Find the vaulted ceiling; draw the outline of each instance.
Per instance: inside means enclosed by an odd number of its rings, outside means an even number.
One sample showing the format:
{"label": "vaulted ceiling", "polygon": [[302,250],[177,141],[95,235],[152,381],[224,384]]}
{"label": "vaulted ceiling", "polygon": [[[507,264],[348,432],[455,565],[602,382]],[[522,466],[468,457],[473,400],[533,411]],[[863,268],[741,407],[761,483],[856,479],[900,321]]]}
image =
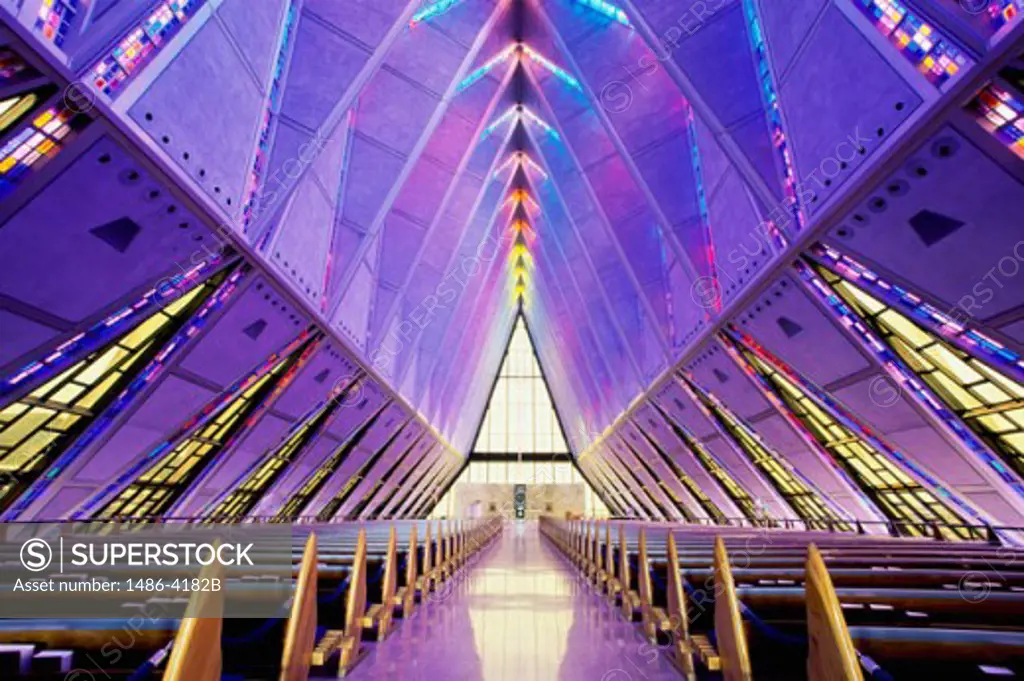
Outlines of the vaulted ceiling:
{"label": "vaulted ceiling", "polygon": [[[911,415],[879,412],[855,390],[886,368],[821,292],[810,259],[850,254],[940,309],[958,305],[1002,256],[1012,252],[1020,232],[1006,218],[1020,205],[1022,170],[1012,137],[975,95],[1020,56],[1020,0],[994,0],[981,12],[966,11],[956,0],[917,0],[912,8],[886,0],[300,0],[170,0],[145,4],[120,0],[0,0],[23,38],[39,43],[55,72],[74,83],[63,92],[66,108],[105,120],[102,130],[178,185],[190,213],[170,218],[186,229],[197,214],[288,294],[290,319],[319,325],[351,365],[365,368],[456,452],[470,448],[516,315],[525,313],[573,452],[607,452],[640,422],[671,418],[674,405],[698,399],[678,383],[685,378],[717,393],[741,418],[755,420],[785,457],[814,459],[803,436],[774,412],[729,343],[748,328],[768,349],[847,402],[908,453],[969,450],[915,402]],[[41,263],[71,256],[57,246],[31,244],[29,226],[56,214],[37,207],[34,183],[54,182],[64,167],[56,163],[0,212],[12,224],[6,246],[41,254],[12,265],[2,294],[77,324],[162,272],[169,257],[189,260],[185,232],[149,240],[147,204],[129,204],[149,251],[132,251],[130,268],[95,257],[80,269],[79,301],[67,303],[69,286],[28,283]],[[136,179],[73,166],[80,191],[62,209],[124,255],[135,237],[104,204]],[[1019,287],[994,285],[971,326],[1015,357],[1022,341]],[[257,359],[240,351],[208,354],[190,371],[222,387]],[[45,340],[26,325],[4,361],[20,367]],[[117,143],[88,130],[77,139],[100,146],[99,157],[120,161]],[[840,498],[851,491],[823,472],[816,483]],[[280,348],[288,337],[271,323],[264,348]],[[952,483],[978,494],[984,482],[967,477]],[[931,445],[905,434],[928,431]]]}

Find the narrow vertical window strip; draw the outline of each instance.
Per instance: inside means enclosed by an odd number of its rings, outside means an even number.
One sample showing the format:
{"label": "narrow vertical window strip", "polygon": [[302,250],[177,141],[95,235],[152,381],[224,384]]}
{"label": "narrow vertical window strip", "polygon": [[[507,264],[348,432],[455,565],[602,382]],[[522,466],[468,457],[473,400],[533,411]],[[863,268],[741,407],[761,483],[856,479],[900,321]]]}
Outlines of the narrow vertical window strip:
{"label": "narrow vertical window strip", "polygon": [[[714,245],[710,214],[704,182],[703,171],[694,110],[687,102],[687,129],[691,152],[691,159],[696,187],[700,220],[706,251],[704,255],[707,260],[707,274],[717,286],[716,290],[720,290],[719,275]],[[710,308],[705,307],[705,313],[708,319],[720,313],[722,306],[721,296],[712,296]]]}
{"label": "narrow vertical window strip", "polygon": [[[237,381],[182,424],[173,435],[153,449],[113,481],[87,500],[72,516],[76,520],[91,518],[107,498],[116,491],[131,485],[138,479],[174,460],[193,444],[187,455],[202,448],[201,456],[210,453],[213,448],[223,444],[230,433],[244,420],[244,416],[259,404],[251,397],[269,381],[271,374],[278,375],[302,347],[313,337],[314,331],[305,330],[279,353],[273,354],[247,375]],[[115,514],[106,510],[116,504],[123,505],[115,499],[104,505],[104,513],[109,516]],[[194,440],[193,436],[209,441],[201,442]],[[172,471],[168,468],[168,478]]]}
{"label": "narrow vertical window strip", "polygon": [[[162,298],[163,306],[149,305],[145,295],[137,306],[146,310],[132,320],[132,325],[117,326],[118,334],[105,334],[82,347],[68,341],[46,357],[56,363],[59,352],[73,353],[75,362],[29,393],[0,410],[0,471],[9,483],[0,494],[0,510],[14,505],[2,518],[13,518],[38,497],[48,481],[54,479],[79,452],[102,432],[119,410],[124,397],[116,397],[148,373],[158,354],[206,303],[224,277],[218,277],[182,290],[180,299],[170,302],[166,296]],[[25,498],[17,502],[14,495],[26,489]],[[44,484],[37,484],[41,477],[45,478]],[[120,319],[116,315],[105,320]]]}
{"label": "narrow vertical window strip", "polygon": [[359,425],[345,441],[338,446],[330,456],[307,476],[275,515],[274,522],[287,522],[297,519],[299,515],[318,494],[346,460],[350,454],[363,438],[373,427],[390,402],[385,401]]}
{"label": "narrow vertical window strip", "polygon": [[260,125],[257,145],[252,166],[247,183],[246,196],[242,210],[242,228],[245,233],[249,232],[253,221],[265,212],[267,206],[258,205],[258,199],[262,186],[263,177],[269,158],[273,134],[273,122],[279,114],[283,81],[296,22],[297,0],[289,0],[283,23],[281,37]]}
{"label": "narrow vertical window strip", "polygon": [[846,513],[832,504],[828,498],[805,476],[782,457],[776,454],[764,444],[754,430],[744,423],[721,403],[713,394],[706,392],[695,383],[691,377],[679,374],[681,385],[690,393],[693,400],[709,419],[720,426],[722,431],[757,469],[769,480],[776,491],[810,527],[825,528],[834,526],[843,531],[850,531],[853,527],[844,522]]}
{"label": "narrow vertical window strip", "polygon": [[895,527],[898,533],[916,536],[927,535],[930,523],[955,526],[950,528],[937,526],[937,530],[947,539],[982,539],[980,535],[961,526],[966,524],[962,516],[945,506],[933,493],[872,444],[837,420],[826,406],[814,399],[803,387],[807,382],[801,377],[799,383],[789,377],[799,375],[776,358],[768,359],[752,351],[740,341],[723,334],[722,343],[729,353],[757,381],[764,395],[795,428],[836,467],[872,508],[880,508],[879,515],[901,523]]}
{"label": "narrow vertical window strip", "polygon": [[1008,365],[1005,361],[991,367],[982,353],[972,354],[950,342],[950,336],[934,334],[921,315],[904,315],[884,298],[872,296],[868,289],[820,264],[814,266],[798,261],[797,268],[802,278],[829,309],[881,363],[894,380],[946,426],[968,450],[1020,496],[1024,496],[1024,426],[1024,387],[1007,368],[1020,366],[1018,362]]}
{"label": "narrow vertical window strip", "polygon": [[[798,199],[796,191],[797,180],[793,159],[783,122],[765,37],[758,13],[757,0],[741,0],[746,19],[763,101],[773,144],[775,148],[783,179],[783,188],[786,207],[796,225],[795,231],[800,231],[805,227],[806,217]],[[784,246],[780,241],[781,237],[775,230],[788,226],[789,218],[786,225],[776,225],[769,220],[769,224],[776,237],[777,245]]]}
{"label": "narrow vertical window strip", "polygon": [[827,410],[838,422],[856,434],[875,449],[897,463],[905,471],[909,473],[924,487],[930,490],[948,506],[955,507],[962,516],[983,525],[990,524],[987,518],[938,479],[900,451],[891,447],[880,439],[874,432],[825,392],[789,370],[783,364],[774,362],[774,358],[751,337],[735,329],[730,329],[731,336],[760,358],[771,364],[787,378],[803,388],[822,408]]}
{"label": "narrow vertical window strip", "polygon": [[710,476],[718,483],[722,490],[749,520],[754,521],[764,520],[765,516],[759,512],[750,495],[729,472],[724,463],[703,446],[697,438],[671,416],[656,401],[651,401],[652,406],[658,411],[687,449]]}
{"label": "narrow vertical window strip", "polygon": [[233,482],[226,486],[226,493],[203,508],[198,515],[219,522],[240,520],[256,506],[260,499],[304,452],[315,443],[337,415],[348,395],[362,384],[362,377],[346,384],[335,387],[327,399],[315,406],[300,419],[295,427],[285,434],[279,447],[269,450],[266,455],[247,467]]}

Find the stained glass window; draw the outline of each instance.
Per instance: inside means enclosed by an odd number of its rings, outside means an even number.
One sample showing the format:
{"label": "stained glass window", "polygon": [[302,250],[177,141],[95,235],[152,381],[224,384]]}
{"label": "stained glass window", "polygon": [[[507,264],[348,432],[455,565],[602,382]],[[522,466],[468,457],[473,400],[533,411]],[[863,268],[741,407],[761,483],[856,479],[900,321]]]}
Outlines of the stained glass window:
{"label": "stained glass window", "polygon": [[293,377],[297,362],[309,345],[303,346],[276,360],[272,366],[211,417],[173,445],[168,440],[169,451],[160,457],[104,507],[97,515],[101,518],[118,517],[144,518],[164,514],[188,489],[192,483],[220,452],[226,451],[264,405],[266,399],[275,392],[284,377]]}
{"label": "stained glass window", "polygon": [[312,416],[301,422],[284,443],[267,458],[233,491],[209,514],[210,518],[219,522],[241,518],[250,512],[262,496],[279,478],[310,442],[320,434],[325,423],[338,408],[340,400],[331,400],[326,404],[319,407]]}
{"label": "stained glass window", "polygon": [[705,470],[718,482],[722,489],[733,502],[749,520],[755,521],[763,518],[750,496],[743,488],[705,448],[698,440],[656,403],[651,404],[657,409],[676,434]]}
{"label": "stained glass window", "polygon": [[95,87],[109,96],[113,96],[123,89],[129,79],[140,72],[198,10],[205,0],[169,0],[160,4],[136,26],[112,49],[110,53],[94,65],[91,75]]}
{"label": "stained glass window", "polygon": [[[910,523],[896,526],[899,533],[915,536],[929,535],[932,531],[923,524],[934,522],[944,525],[965,525],[964,520],[945,506],[937,497],[888,459],[870,443],[838,421],[817,403],[793,381],[782,374],[771,364],[744,347],[738,347],[739,357],[762,380],[761,384],[778,400],[782,414],[791,415],[831,458],[839,463],[855,482],[890,519]],[[939,530],[946,538],[970,539],[970,532],[965,528],[948,529],[943,527]]]}
{"label": "stained glass window", "polygon": [[71,134],[85,127],[89,121],[87,117],[61,104],[55,104],[36,116],[0,148],[0,200],[11,193],[18,182],[36,165],[56,156],[73,135]]}
{"label": "stained glass window", "polygon": [[521,316],[516,324],[474,447],[474,452],[500,454],[535,453],[568,454],[569,450],[562,433],[549,391],[524,322]]}
{"label": "stained glass window", "polygon": [[[361,464],[358,469],[347,481],[330,502],[325,505],[316,515],[319,522],[330,522],[341,508],[358,485],[373,468],[383,455],[399,438],[410,421],[406,421],[394,430],[387,441]],[[403,452],[414,445],[417,440],[414,439],[403,445]]]}
{"label": "stained glass window", "polygon": [[1014,67],[1007,67],[1000,71],[997,77],[983,88],[966,108],[973,113],[978,124],[1020,158],[1024,159],[1024,89],[1024,71]]}
{"label": "stained glass window", "polygon": [[356,429],[341,446],[340,446],[308,476],[282,507],[275,516],[275,522],[284,522],[298,517],[303,510],[319,493],[334,474],[347,459],[350,454],[375,424],[389,402],[384,402],[378,409],[367,418],[365,422]]}
{"label": "stained glass window", "polygon": [[6,482],[0,490],[0,511],[13,503],[16,491],[22,489],[49,467],[50,463],[98,416],[139,370],[144,368],[170,338],[217,286],[221,278],[215,278],[194,287],[169,304],[155,312],[115,340],[86,355],[28,394],[0,410],[0,473]]}
{"label": "stained glass window", "polygon": [[8,47],[0,47],[0,85],[11,86],[36,78],[41,75],[35,68],[26,62],[19,54]]}
{"label": "stained glass window", "polygon": [[864,290],[821,266],[816,266],[816,271],[832,288],[929,388],[1012,468],[1020,475],[1024,475],[1024,386],[975,357],[948,343]]}
{"label": "stained glass window", "polygon": [[708,515],[717,523],[724,523],[725,515],[720,509],[700,487],[668,453],[661,448],[659,444],[638,426],[636,430],[641,433],[650,447],[664,460],[666,464],[687,490],[698,502]]}
{"label": "stained glass window", "polygon": [[896,0],[852,0],[858,8],[893,45],[905,59],[915,66],[929,82],[938,87],[965,68],[973,64],[972,60],[936,29],[910,10],[908,6]]}
{"label": "stained glass window", "polygon": [[811,528],[826,528],[833,524],[840,529],[847,530],[853,529],[848,525],[840,523],[841,519],[823,500],[802,477],[782,463],[782,458],[764,445],[758,436],[710,393],[706,393],[688,378],[681,375],[683,383],[695,397],[697,403],[705,413],[717,423],[739,450],[772,484],[778,493]]}

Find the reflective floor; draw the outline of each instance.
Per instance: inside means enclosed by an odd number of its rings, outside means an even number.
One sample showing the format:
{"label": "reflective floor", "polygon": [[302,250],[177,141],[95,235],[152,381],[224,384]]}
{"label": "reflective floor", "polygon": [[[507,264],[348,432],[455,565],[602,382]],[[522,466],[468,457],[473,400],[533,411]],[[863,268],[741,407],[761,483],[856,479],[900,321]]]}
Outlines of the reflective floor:
{"label": "reflective floor", "polygon": [[365,659],[348,678],[360,681],[401,679],[407,681],[677,681],[682,677],[669,664],[667,654],[641,639],[638,628],[623,621],[619,615],[575,579],[575,573],[540,536],[534,523],[509,524],[498,542],[490,548],[443,592],[438,594]]}

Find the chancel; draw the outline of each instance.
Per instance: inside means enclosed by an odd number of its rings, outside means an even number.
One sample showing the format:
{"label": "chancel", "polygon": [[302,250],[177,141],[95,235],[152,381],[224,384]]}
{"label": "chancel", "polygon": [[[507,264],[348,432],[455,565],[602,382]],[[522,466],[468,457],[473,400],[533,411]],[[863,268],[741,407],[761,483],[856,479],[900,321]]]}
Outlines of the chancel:
{"label": "chancel", "polygon": [[1024,0],[0,0],[0,678],[16,680],[352,680],[555,681],[998,679],[1024,677]]}

